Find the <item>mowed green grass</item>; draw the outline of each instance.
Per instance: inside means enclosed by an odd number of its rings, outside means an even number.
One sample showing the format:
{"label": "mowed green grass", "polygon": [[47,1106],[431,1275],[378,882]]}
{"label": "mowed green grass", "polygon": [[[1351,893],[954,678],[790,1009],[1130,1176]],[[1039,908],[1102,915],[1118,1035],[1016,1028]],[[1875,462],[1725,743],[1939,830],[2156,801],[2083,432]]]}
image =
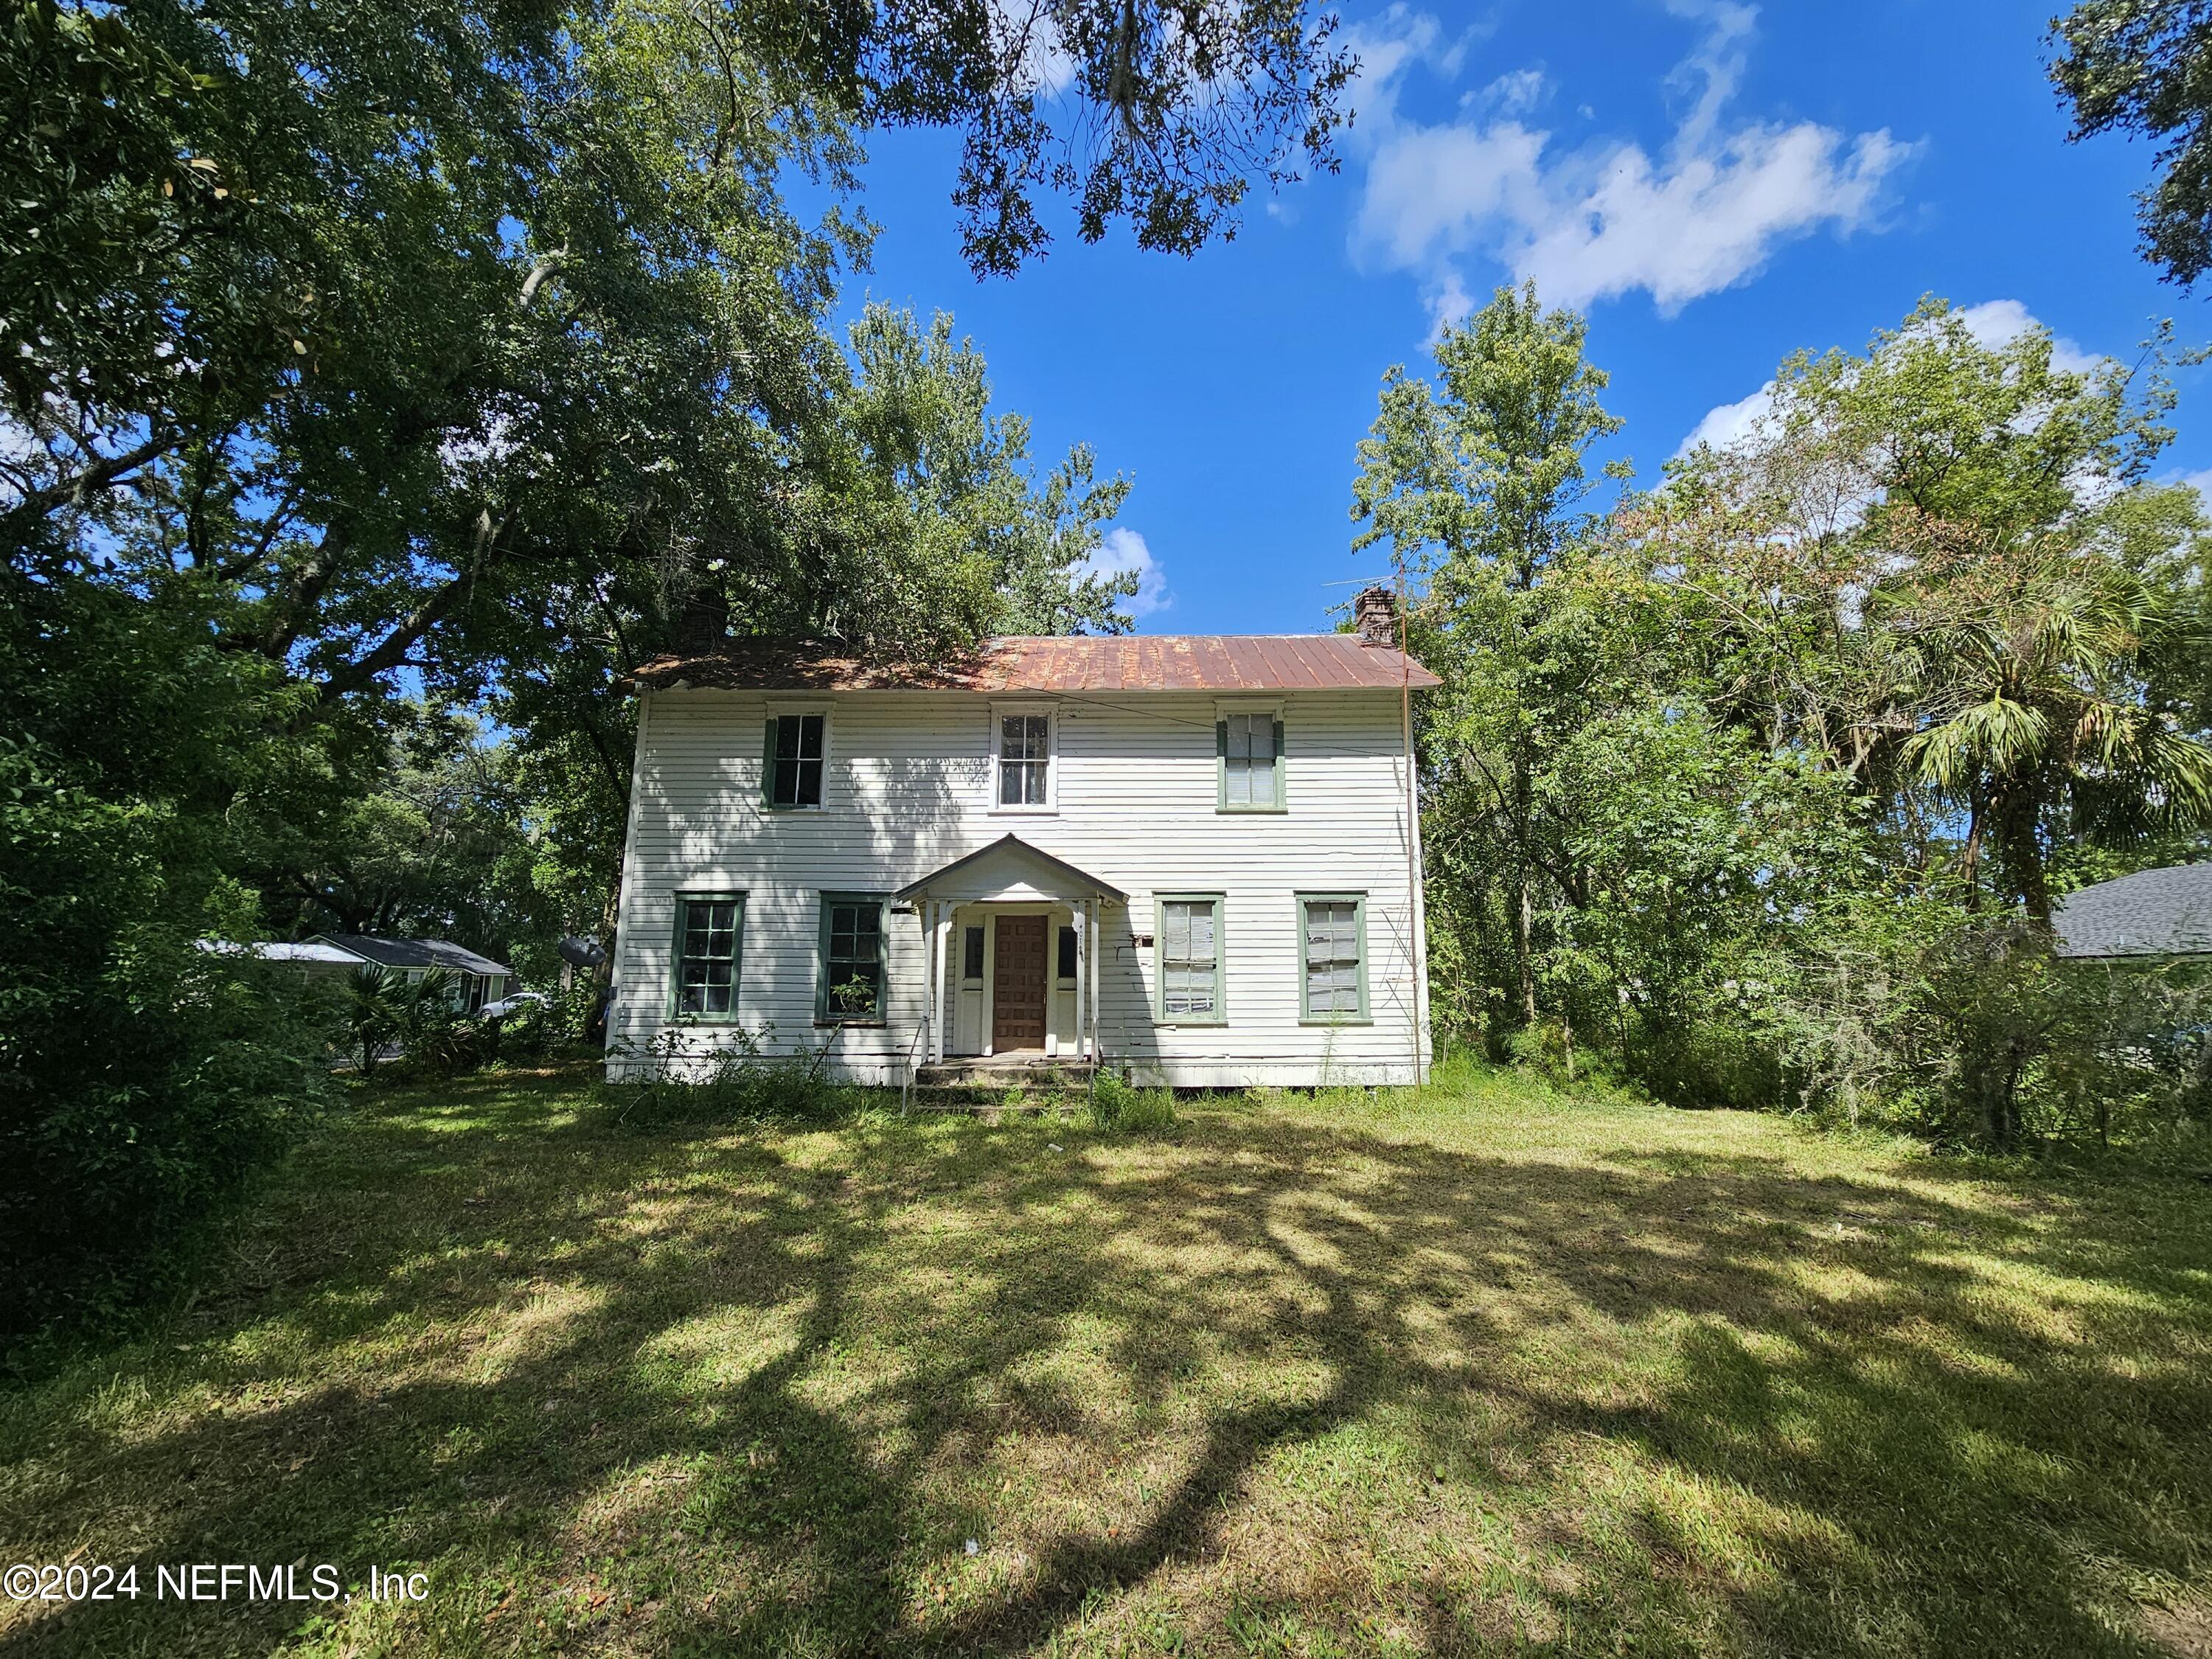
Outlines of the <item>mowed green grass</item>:
{"label": "mowed green grass", "polygon": [[[2206,1654],[2212,1645],[2212,1188],[2178,1174],[2027,1174],[1757,1117],[1571,1098],[1508,1075],[1472,1073],[1422,1098],[1188,1102],[1175,1130],[1129,1139],[1073,1121],[856,1118],[830,1128],[623,1126],[585,1073],[362,1094],[254,1206],[217,1278],[174,1322],[0,1401],[0,1554],[40,1560],[191,1563],[337,1564],[356,1591],[345,1604],[0,1604],[0,1651],[88,1654],[969,1653]],[[426,1601],[370,1602],[369,1567],[426,1573]]]}

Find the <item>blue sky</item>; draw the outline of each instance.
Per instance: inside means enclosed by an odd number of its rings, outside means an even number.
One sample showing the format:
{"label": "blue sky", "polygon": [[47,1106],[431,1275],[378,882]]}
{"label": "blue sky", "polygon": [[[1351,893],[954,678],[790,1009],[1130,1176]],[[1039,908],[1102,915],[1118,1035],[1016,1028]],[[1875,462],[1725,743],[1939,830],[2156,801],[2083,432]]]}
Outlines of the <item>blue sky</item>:
{"label": "blue sky", "polygon": [[[1717,431],[1795,348],[1858,347],[1931,290],[1968,307],[1992,337],[2039,320],[2075,353],[2132,357],[2155,317],[2175,316],[2185,343],[2207,336],[2205,304],[2160,283],[2138,257],[2131,197],[2148,176],[2149,151],[2116,139],[2072,146],[2044,69],[2043,9],[1986,0],[1863,0],[1855,5],[1751,5],[1731,0],[1509,0],[1495,6],[1347,8],[1344,25],[1365,64],[1341,173],[1253,199],[1238,239],[1186,258],[1139,252],[1124,230],[1087,246],[1063,226],[1051,254],[1013,278],[977,282],[960,259],[951,195],[957,149],[942,133],[877,134],[863,201],[884,228],[872,264],[846,295],[951,313],[989,361],[998,405],[1029,416],[1046,462],[1080,439],[1134,483],[1112,551],[1147,574],[1138,628],[1149,633],[1313,630],[1386,556],[1350,552],[1349,483],[1382,375],[1395,362],[1419,371],[1435,327],[1504,282],[1534,276],[1545,299],[1588,311],[1592,358],[1613,376],[1608,405],[1628,423],[1617,446],[1646,481],[1703,422]],[[2169,472],[2212,466],[2212,426],[2194,418],[2204,375],[2185,374]]]}

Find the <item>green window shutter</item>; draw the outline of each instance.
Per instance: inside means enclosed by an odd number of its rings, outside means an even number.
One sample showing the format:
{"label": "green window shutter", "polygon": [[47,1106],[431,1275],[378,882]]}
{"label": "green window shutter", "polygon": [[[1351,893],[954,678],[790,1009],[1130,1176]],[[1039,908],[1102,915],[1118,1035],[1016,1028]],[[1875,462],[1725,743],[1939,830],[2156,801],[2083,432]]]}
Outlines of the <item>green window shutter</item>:
{"label": "green window shutter", "polygon": [[818,902],[819,921],[815,1012],[817,1022],[829,1018],[830,966],[833,911],[831,895],[823,894]]}
{"label": "green window shutter", "polygon": [[771,714],[766,720],[761,789],[761,798],[763,806],[773,805],[777,728],[777,719]]}

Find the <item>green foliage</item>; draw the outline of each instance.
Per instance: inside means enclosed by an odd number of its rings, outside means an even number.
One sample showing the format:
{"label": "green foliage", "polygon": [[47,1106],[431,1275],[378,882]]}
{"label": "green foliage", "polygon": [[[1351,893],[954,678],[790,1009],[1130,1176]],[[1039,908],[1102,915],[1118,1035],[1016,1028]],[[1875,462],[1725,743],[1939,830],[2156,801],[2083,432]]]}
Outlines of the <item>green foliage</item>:
{"label": "green foliage", "polygon": [[400,1004],[398,1035],[404,1066],[412,1076],[451,1077],[478,1066],[493,1055],[492,1029],[461,1007],[459,977],[443,970],[432,970],[408,987]]}
{"label": "green foliage", "polygon": [[319,778],[313,757],[260,735],[289,700],[270,673],[224,654],[164,613],[114,596],[24,583],[0,574],[0,1245],[15,1291],[0,1316],[0,1338],[56,1323],[98,1320],[173,1278],[185,1246],[319,1097],[319,1036],[295,988],[198,940],[252,937],[252,904],[224,868],[254,835]]}
{"label": "green foliage", "polygon": [[[1588,447],[1613,432],[1577,319],[1508,291],[1437,345],[1442,393],[1391,372],[1354,497],[1364,544],[1388,538],[1427,580],[1408,620],[1414,653],[1446,678],[1419,715],[1434,1011],[1441,1037],[1569,1076],[1615,1069],[1662,1099],[1884,1118],[1943,1139],[1999,1143],[2075,1131],[2096,1087],[2118,1090],[2130,1131],[2187,1117],[2191,1060],[2086,1007],[2041,932],[2054,890],[2192,846],[2212,820],[2212,756],[2205,715],[2204,520],[2193,492],[2142,482],[2168,434],[2160,342],[2146,370],[2062,371],[2039,331],[1993,348],[1933,300],[1857,355],[1791,357],[1748,436],[1670,465],[1665,486],[1598,518],[1585,511]],[[2155,1086],[2131,1057],[2159,1054]]]}
{"label": "green foliage", "polygon": [[357,1055],[364,1075],[374,1070],[380,1049],[398,1038],[408,990],[402,977],[386,968],[371,964],[355,969],[348,976],[342,1003],[343,1024],[353,1052]]}
{"label": "green foliage", "polygon": [[[404,5],[384,0],[252,8],[0,0],[8,190],[0,192],[1,533],[0,714],[10,860],[0,887],[0,1101],[12,1182],[1,1206],[23,1284],[50,1296],[103,1297],[272,1149],[313,1092],[313,1034],[276,1007],[280,981],[194,943],[324,927],[431,932],[509,950],[526,976],[550,981],[562,933],[611,938],[634,732],[616,682],[648,656],[767,632],[921,659],[999,629],[1115,629],[1128,583],[1086,568],[1127,488],[1079,447],[1040,477],[1019,419],[990,411],[981,357],[937,322],[872,308],[845,342],[827,328],[840,275],[864,258],[871,233],[847,208],[861,125],[945,125],[967,135],[959,202],[978,269],[1010,270],[1043,246],[1033,193],[1075,189],[1085,236],[1127,217],[1145,245],[1186,251],[1232,228],[1248,173],[1281,177],[1294,149],[1324,161],[1350,63],[1299,0],[1172,9],[1072,0],[1019,22],[961,0],[910,6]],[[356,983],[340,1017],[365,1066],[394,1041],[416,1070],[473,1065],[489,1039],[434,995]],[[1079,135],[1054,157],[1032,64],[1065,63]],[[802,218],[781,195],[795,175],[821,210]],[[456,707],[490,715],[496,734],[449,717]]]}
{"label": "green foliage", "polygon": [[2063,52],[2051,66],[2051,77],[2073,108],[2075,141],[2112,132],[2154,141],[2159,177],[2138,199],[2144,256],[2175,281],[2193,284],[2212,261],[2212,72],[2202,8],[2185,0],[2083,0],[2053,25],[2053,39]]}
{"label": "green foliage", "polygon": [[1093,1127],[1104,1131],[1139,1134],[1155,1133],[1173,1127],[1177,1121],[1173,1092],[1164,1087],[1137,1090],[1120,1073],[1101,1066],[1094,1079],[1089,1109]]}
{"label": "green foliage", "polygon": [[614,1122],[641,1132],[665,1123],[768,1121],[827,1122],[868,1106],[870,1091],[830,1081],[811,1060],[767,1055],[763,1052],[762,1036],[738,1027],[729,1031],[704,1057],[684,1051],[672,1032],[665,1032],[633,1053],[617,1057],[643,1082],[606,1085]]}

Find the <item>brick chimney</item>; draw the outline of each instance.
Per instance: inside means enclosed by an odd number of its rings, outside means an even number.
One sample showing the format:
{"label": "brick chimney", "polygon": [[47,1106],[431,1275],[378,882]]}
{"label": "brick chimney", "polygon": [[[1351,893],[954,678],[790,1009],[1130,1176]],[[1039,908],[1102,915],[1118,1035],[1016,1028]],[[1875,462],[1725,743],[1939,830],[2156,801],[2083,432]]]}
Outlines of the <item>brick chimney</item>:
{"label": "brick chimney", "polygon": [[1395,647],[1399,644],[1395,595],[1391,588],[1379,585],[1361,590],[1354,600],[1355,630],[1364,644]]}

